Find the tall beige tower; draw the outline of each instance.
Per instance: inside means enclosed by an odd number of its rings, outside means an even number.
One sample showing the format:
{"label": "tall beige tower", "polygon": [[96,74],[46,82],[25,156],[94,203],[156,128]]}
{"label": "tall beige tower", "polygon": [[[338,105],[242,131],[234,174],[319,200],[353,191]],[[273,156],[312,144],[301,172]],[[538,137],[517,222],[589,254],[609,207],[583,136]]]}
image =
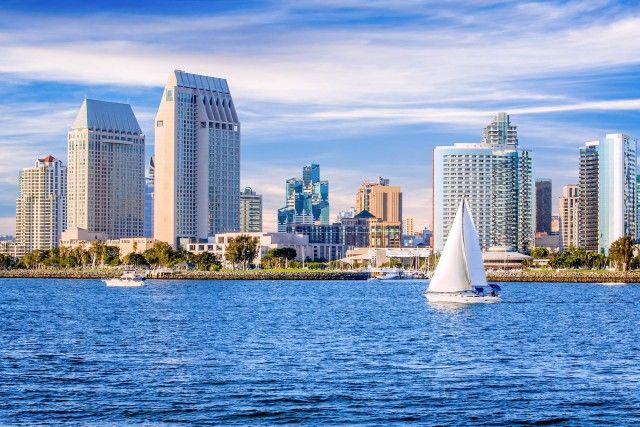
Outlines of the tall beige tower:
{"label": "tall beige tower", "polygon": [[19,183],[19,196],[16,201],[16,243],[20,253],[26,253],[36,249],[47,250],[58,246],[61,234],[65,226],[66,220],[66,188],[67,170],[61,161],[50,155],[36,161],[34,167],[24,169],[20,172]]}
{"label": "tall beige tower", "polygon": [[165,87],[155,120],[155,141],[154,226],[154,238],[168,243],[175,247],[191,242],[202,240],[219,233],[239,231],[240,189],[240,124],[226,80],[178,71],[173,71]]}
{"label": "tall beige tower", "polygon": [[398,222],[402,223],[402,193],[399,186],[393,186],[389,185],[389,180],[379,176],[378,182],[372,183],[373,182],[364,181],[356,193],[356,209],[358,212],[366,210],[379,219],[383,221],[392,222]]}
{"label": "tall beige tower", "polygon": [[145,139],[131,107],[127,104],[85,99],[68,133],[68,182],[67,201],[68,215],[67,228],[80,228],[92,232],[102,232],[112,239],[143,236],[144,228],[144,177]]}
{"label": "tall beige tower", "polygon": [[562,247],[566,248],[570,246],[578,247],[579,206],[579,185],[568,185],[563,187],[563,191],[559,201],[560,232],[562,239]]}

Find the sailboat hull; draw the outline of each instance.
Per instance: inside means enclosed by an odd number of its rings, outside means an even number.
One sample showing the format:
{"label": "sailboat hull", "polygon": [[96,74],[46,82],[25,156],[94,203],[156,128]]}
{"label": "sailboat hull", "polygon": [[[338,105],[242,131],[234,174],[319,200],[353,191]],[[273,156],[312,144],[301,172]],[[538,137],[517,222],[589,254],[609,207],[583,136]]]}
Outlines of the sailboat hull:
{"label": "sailboat hull", "polygon": [[429,302],[446,303],[470,304],[477,303],[496,303],[502,301],[498,295],[494,296],[488,295],[481,295],[468,291],[463,292],[454,292],[450,293],[442,292],[425,292],[425,296]]}

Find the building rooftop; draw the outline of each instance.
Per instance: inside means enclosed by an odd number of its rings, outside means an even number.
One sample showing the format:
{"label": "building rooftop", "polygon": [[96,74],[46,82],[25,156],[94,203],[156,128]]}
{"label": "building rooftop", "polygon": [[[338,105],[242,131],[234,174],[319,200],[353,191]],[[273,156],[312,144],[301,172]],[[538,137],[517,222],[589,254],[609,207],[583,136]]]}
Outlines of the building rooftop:
{"label": "building rooftop", "polygon": [[220,92],[230,94],[229,88],[226,80],[219,78],[189,73],[181,70],[175,70],[176,84],[178,86]]}
{"label": "building rooftop", "polygon": [[103,129],[109,131],[117,131],[137,134],[141,134],[141,129],[130,105],[122,103],[111,102],[89,99],[85,99],[83,102],[73,123],[70,129],[85,129],[85,128],[98,130]]}

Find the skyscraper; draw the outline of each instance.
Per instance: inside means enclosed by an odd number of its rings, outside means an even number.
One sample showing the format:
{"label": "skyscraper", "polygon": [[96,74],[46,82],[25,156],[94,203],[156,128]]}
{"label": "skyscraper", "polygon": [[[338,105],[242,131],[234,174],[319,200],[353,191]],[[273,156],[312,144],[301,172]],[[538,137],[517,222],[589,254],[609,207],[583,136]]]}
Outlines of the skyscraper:
{"label": "skyscraper", "polygon": [[495,116],[493,121],[483,129],[482,144],[491,146],[517,148],[518,144],[517,127],[510,123],[510,117],[507,113],[501,112]]}
{"label": "skyscraper", "polygon": [[611,244],[620,237],[627,235],[635,239],[638,233],[637,178],[637,140],[620,133],[607,134],[603,140],[587,142],[580,150],[579,245],[585,249],[607,254]]}
{"label": "skyscraper", "polygon": [[578,246],[588,251],[598,251],[598,231],[599,199],[598,180],[599,172],[598,151],[599,141],[589,141],[580,149],[579,180],[579,186],[578,195],[579,199],[578,212]]}
{"label": "skyscraper", "polygon": [[414,218],[412,217],[405,217],[403,220],[403,234],[409,236],[411,236],[415,234],[414,222],[415,222]]}
{"label": "skyscraper", "polygon": [[191,241],[203,240],[218,233],[239,231],[240,187],[240,125],[233,100],[226,80],[178,71],[173,71],[164,90],[156,117],[155,133],[154,238],[175,246]]}
{"label": "skyscraper", "polygon": [[262,199],[262,195],[258,194],[250,187],[245,187],[242,191],[240,195],[240,232],[262,232],[262,214],[263,210]]}
{"label": "skyscraper", "polygon": [[364,210],[368,211],[380,220],[390,222],[398,222],[402,223],[402,193],[399,186],[391,186],[389,180],[378,176],[378,181],[374,182],[364,181],[358,189],[355,196],[356,210],[359,212]]}
{"label": "skyscraper", "polygon": [[154,157],[151,156],[145,179],[145,188],[144,211],[144,237],[153,237],[153,220],[154,198],[154,180],[155,172]]}
{"label": "skyscraper", "polygon": [[19,181],[19,196],[16,201],[16,244],[21,252],[29,252],[36,249],[47,250],[58,246],[61,234],[65,227],[66,221],[66,192],[67,170],[61,161],[50,155],[36,161],[34,167],[24,169],[20,172]]}
{"label": "skyscraper", "polygon": [[310,164],[303,167],[303,174],[302,179],[298,178],[291,178],[287,180],[285,185],[286,205],[278,210],[278,230],[282,232],[286,231],[288,224],[328,224],[330,211],[329,198],[329,183],[325,180],[320,180],[320,166],[316,164]]}
{"label": "skyscraper", "polygon": [[534,209],[533,186],[533,161],[531,152],[518,147],[518,140],[515,126],[511,125],[508,115],[502,113],[483,131],[483,143],[459,144],[435,147],[433,156],[434,222],[434,250],[441,252],[462,197],[467,199],[479,236],[480,243],[483,249],[495,246],[507,247],[522,252],[528,252],[533,242],[533,213]]}
{"label": "skyscraper", "polygon": [[68,184],[67,197],[68,219],[67,228],[77,227],[92,232],[104,232],[111,239],[142,236],[144,231],[144,174],[145,140],[130,104],[126,104],[85,99],[68,133]]}
{"label": "skyscraper", "polygon": [[536,212],[536,233],[542,233],[551,234],[552,190],[552,183],[550,179],[537,179],[535,184],[536,190],[536,204],[535,208]]}
{"label": "skyscraper", "polygon": [[568,185],[563,187],[562,195],[559,201],[559,209],[560,227],[562,247],[567,248],[571,246],[576,247],[578,246],[579,202],[579,185]]}
{"label": "skyscraper", "polygon": [[393,248],[401,246],[402,226],[402,193],[399,186],[391,186],[389,179],[378,177],[378,181],[374,182],[364,181],[358,189],[355,198],[356,210],[369,212],[375,219],[369,221],[370,229],[370,246],[378,248]]}
{"label": "skyscraper", "polygon": [[636,202],[637,198],[636,189],[637,161],[636,153],[637,145],[637,140],[620,133],[615,134],[607,134],[599,145],[599,175],[598,179],[599,199],[598,232],[599,236],[598,243],[600,252],[608,253],[610,245],[618,238],[626,235],[636,239],[636,208]]}

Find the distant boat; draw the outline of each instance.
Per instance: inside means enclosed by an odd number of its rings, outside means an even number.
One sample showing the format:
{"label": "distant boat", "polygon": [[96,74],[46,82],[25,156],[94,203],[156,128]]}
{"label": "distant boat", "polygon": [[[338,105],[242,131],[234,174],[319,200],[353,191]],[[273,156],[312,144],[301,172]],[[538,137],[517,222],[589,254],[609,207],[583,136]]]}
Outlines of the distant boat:
{"label": "distant boat", "polygon": [[384,268],[380,269],[375,269],[371,270],[371,280],[396,280],[405,279],[405,276],[403,270],[398,268]]}
{"label": "distant boat", "polygon": [[144,275],[141,275],[131,271],[129,272],[124,272],[119,278],[105,279],[104,281],[107,287],[139,287],[144,286],[144,282],[146,278]]}
{"label": "distant boat", "polygon": [[500,301],[499,293],[500,287],[494,284],[488,285],[487,283],[482,254],[477,233],[466,200],[463,200],[460,204],[453,223],[439,262],[427,288],[425,292],[426,298],[431,302],[468,303],[491,303]]}

